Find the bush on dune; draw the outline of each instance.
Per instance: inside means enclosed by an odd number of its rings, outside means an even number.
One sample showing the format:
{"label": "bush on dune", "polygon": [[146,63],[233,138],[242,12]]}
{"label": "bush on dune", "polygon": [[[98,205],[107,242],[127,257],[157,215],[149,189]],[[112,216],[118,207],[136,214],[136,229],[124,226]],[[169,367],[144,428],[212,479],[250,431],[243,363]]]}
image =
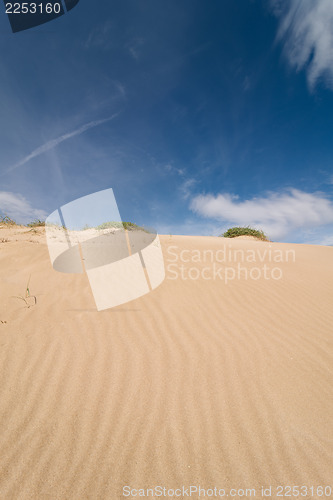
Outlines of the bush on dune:
{"label": "bush on dune", "polygon": [[268,237],[265,234],[262,230],[258,230],[248,226],[244,227],[236,227],[230,228],[222,235],[221,236],[229,238],[232,238],[242,236],[252,236],[261,240],[265,241],[269,241]]}
{"label": "bush on dune", "polygon": [[112,228],[118,229],[133,230],[139,230],[139,229],[143,230],[143,228],[139,226],[134,223],[130,222],[110,221],[112,222],[105,222],[95,228],[101,230],[103,229]]}
{"label": "bush on dune", "polygon": [[31,228],[38,227],[44,227],[45,225],[45,221],[43,221],[39,219],[36,220],[32,222],[27,224],[27,227],[33,227]]}

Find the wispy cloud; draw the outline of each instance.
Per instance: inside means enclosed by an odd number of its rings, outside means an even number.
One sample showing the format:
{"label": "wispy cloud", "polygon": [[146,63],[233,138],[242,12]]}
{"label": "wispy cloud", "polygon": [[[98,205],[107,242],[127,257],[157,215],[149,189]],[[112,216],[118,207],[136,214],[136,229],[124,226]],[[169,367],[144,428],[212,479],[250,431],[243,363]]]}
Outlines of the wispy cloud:
{"label": "wispy cloud", "polygon": [[135,38],[130,41],[126,44],[126,48],[129,52],[132,57],[137,61],[139,61],[141,57],[142,53],[142,48],[145,42],[146,41],[142,38]]}
{"label": "wispy cloud", "polygon": [[8,215],[18,222],[26,223],[31,221],[37,218],[41,219],[45,219],[47,216],[46,212],[32,207],[29,201],[21,195],[13,192],[0,191],[0,213]]}
{"label": "wispy cloud", "polygon": [[96,27],[92,29],[83,45],[87,49],[95,48],[102,49],[111,49],[112,45],[110,34],[112,30],[112,22],[108,20],[107,21]]}
{"label": "wispy cloud", "polygon": [[192,211],[204,217],[243,226],[251,225],[264,230],[270,237],[278,239],[297,229],[308,229],[333,223],[333,203],[321,193],[308,193],[295,189],[290,189],[283,193],[270,193],[265,197],[255,198],[244,201],[239,201],[238,197],[227,193],[214,196],[210,194],[197,196],[192,200],[190,207]]}
{"label": "wispy cloud", "polygon": [[178,185],[178,189],[183,199],[186,200],[192,195],[192,188],[199,182],[195,178],[187,177],[187,172],[185,168],[179,168],[170,163],[163,166],[165,171],[171,174],[175,174],[181,178],[181,182]]}
{"label": "wispy cloud", "polygon": [[271,0],[271,4],[273,11],[280,19],[280,24],[277,36],[277,39],[284,44],[284,51],[290,65],[298,71],[307,67],[307,80],[310,88],[312,91],[321,77],[329,87],[333,89],[333,4],[332,0],[291,0],[287,2],[279,0]]}
{"label": "wispy cloud", "polygon": [[192,178],[187,178],[179,187],[179,189],[182,195],[183,199],[188,199],[192,193],[192,188],[196,185],[198,181],[196,179]]}
{"label": "wispy cloud", "polygon": [[22,166],[23,166],[31,160],[53,149],[63,142],[68,140],[74,137],[82,134],[90,129],[94,128],[112,120],[117,117],[119,113],[117,113],[104,119],[92,121],[83,125],[77,129],[73,131],[63,135],[55,139],[49,141],[34,150],[28,155],[18,162],[8,168],[5,173],[8,173]]}
{"label": "wispy cloud", "polygon": [[183,176],[186,174],[186,170],[183,168],[174,167],[172,164],[169,163],[165,165],[164,168],[166,171],[174,174],[175,173],[181,176]]}

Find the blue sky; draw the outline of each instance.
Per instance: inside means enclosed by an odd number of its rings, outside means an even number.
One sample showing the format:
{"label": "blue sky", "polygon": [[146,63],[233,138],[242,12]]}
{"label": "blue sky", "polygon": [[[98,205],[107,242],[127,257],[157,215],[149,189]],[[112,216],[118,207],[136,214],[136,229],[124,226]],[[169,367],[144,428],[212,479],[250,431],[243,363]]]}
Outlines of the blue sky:
{"label": "blue sky", "polygon": [[275,0],[199,0],[123,0],[119,2],[81,0],[71,12],[43,26],[13,34],[2,5],[0,11],[0,213],[7,213],[20,222],[28,222],[38,217],[45,217],[63,204],[102,189],[113,188],[122,219],[155,227],[159,233],[217,235],[232,225],[249,225],[264,229],[273,240],[333,245],[333,31],[333,2],[329,0],[292,0],[285,2]]}

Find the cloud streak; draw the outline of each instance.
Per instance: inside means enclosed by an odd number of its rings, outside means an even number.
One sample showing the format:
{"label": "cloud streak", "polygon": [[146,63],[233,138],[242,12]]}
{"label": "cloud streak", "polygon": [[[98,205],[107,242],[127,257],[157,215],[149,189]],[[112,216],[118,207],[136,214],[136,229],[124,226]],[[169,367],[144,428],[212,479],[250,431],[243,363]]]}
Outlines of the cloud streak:
{"label": "cloud streak", "polygon": [[323,195],[319,193],[308,193],[295,189],[290,189],[284,193],[270,193],[265,197],[255,198],[243,201],[239,201],[238,197],[227,193],[214,196],[210,194],[197,196],[192,200],[190,207],[192,211],[204,217],[243,226],[252,225],[264,230],[270,237],[279,239],[296,229],[308,229],[333,223],[333,203]]}
{"label": "cloud streak", "polygon": [[276,39],[284,44],[284,52],[290,65],[298,71],[305,68],[307,69],[307,79],[310,90],[313,90],[320,79],[323,79],[329,88],[333,89],[333,4],[332,0],[313,0],[309,1],[301,0],[291,0],[287,2],[279,0],[271,0],[271,4],[273,11],[280,19],[280,23]]}
{"label": "cloud streak", "polygon": [[99,126],[112,120],[120,113],[116,113],[111,116],[104,119],[92,121],[88,123],[83,125],[77,129],[71,132],[64,134],[57,138],[49,141],[34,150],[28,155],[21,160],[10,167],[9,167],[5,173],[8,173],[22,166],[23,166],[31,160],[53,149],[63,142],[68,140],[76,136],[78,136],[91,129]]}

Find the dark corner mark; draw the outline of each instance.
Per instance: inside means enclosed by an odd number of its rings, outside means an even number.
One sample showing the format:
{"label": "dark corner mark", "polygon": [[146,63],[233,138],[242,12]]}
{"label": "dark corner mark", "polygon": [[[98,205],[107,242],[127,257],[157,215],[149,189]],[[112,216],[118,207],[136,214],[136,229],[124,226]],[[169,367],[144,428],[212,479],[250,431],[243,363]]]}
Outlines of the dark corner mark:
{"label": "dark corner mark", "polygon": [[12,0],[14,1],[3,0],[5,11],[9,19],[13,34],[14,33],[32,28],[48,22],[61,16],[73,9],[78,4],[80,0],[27,0]]}
{"label": "dark corner mark", "polygon": [[72,9],[78,4],[80,0],[64,0],[65,2],[66,7],[67,11],[71,10]]}

